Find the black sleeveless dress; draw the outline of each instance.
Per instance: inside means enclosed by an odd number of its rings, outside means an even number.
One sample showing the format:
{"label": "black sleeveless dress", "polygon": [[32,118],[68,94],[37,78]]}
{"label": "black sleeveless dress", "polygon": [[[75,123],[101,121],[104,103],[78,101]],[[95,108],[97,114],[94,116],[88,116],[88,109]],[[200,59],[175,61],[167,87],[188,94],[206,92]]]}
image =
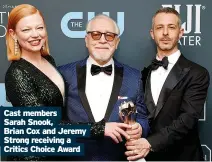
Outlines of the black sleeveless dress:
{"label": "black sleeveless dress", "polygon": [[[61,123],[65,124],[69,124],[71,123],[67,120],[65,107],[63,103],[63,97],[59,89],[55,83],[50,80],[45,74],[32,64],[24,59],[22,58],[17,61],[13,61],[7,71],[5,77],[5,82],[6,94],[9,100],[14,107],[29,106],[48,106],[61,107],[62,113],[62,118]],[[87,123],[85,124],[91,125],[91,138],[104,138],[104,131],[105,123],[106,122],[102,121],[97,123]],[[39,161],[52,160],[52,158],[43,156],[9,156],[6,160],[13,161]],[[49,55],[43,57],[56,68],[56,65],[53,58]]]}

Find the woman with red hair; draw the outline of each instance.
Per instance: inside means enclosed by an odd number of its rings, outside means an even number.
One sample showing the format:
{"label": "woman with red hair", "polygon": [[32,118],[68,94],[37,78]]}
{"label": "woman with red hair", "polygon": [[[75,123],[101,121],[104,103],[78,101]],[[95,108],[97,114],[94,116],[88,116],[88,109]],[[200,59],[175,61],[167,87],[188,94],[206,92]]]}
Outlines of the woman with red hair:
{"label": "woman with red hair", "polygon": [[[33,6],[27,4],[23,4],[15,7],[10,13],[8,20],[7,32],[6,36],[7,52],[8,61],[12,61],[6,73],[5,80],[6,94],[13,106],[55,106],[62,107],[64,102],[64,83],[63,79],[59,73],[56,69],[56,65],[53,58],[50,56],[49,51],[48,40],[45,22],[43,17],[40,11]],[[22,157],[14,156],[10,156],[7,160],[20,161],[31,161],[50,160],[46,157],[40,156],[20,156]]]}
{"label": "woman with red hair", "polygon": [[[49,51],[48,40],[45,22],[43,17],[40,11],[33,6],[27,4],[23,4],[15,7],[10,13],[8,20],[7,32],[6,36],[7,52],[8,60],[12,62],[6,73],[5,80],[6,94],[13,106],[19,107],[22,106],[52,106],[63,107],[65,98],[65,88],[63,79],[59,73],[56,69],[56,65],[53,58],[49,55]],[[104,137],[105,122],[91,124],[93,123],[87,123],[88,125],[92,124],[91,130],[91,137]],[[14,156],[12,157],[8,157],[9,160],[18,161],[29,161],[52,160],[47,157],[27,156],[18,157]],[[65,111],[62,107],[63,117],[66,115]]]}
{"label": "woman with red hair", "polygon": [[7,95],[13,106],[59,106],[63,105],[64,97],[64,83],[63,79],[57,70],[54,60],[49,54],[49,50],[47,34],[46,27],[42,13],[33,6],[27,4],[23,4],[14,8],[10,13],[8,20],[7,32],[6,36],[7,52],[8,60],[12,62],[6,74],[5,79],[6,91]]}

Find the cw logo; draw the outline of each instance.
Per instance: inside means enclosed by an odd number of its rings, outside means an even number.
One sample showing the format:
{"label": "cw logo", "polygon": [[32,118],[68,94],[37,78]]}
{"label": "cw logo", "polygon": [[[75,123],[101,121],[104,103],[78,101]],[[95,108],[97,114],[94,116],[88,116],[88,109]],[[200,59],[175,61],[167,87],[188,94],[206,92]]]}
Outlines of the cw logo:
{"label": "cw logo", "polygon": [[[83,26],[83,22],[85,21],[83,17],[83,12],[69,12],[64,15],[61,21],[61,29],[62,31],[67,37],[72,38],[84,38],[86,34],[85,28],[81,27]],[[117,12],[117,23],[120,29],[120,36],[124,31],[124,12]],[[86,20],[87,20],[86,22],[90,20],[95,16],[95,12],[88,12],[87,14],[88,16]],[[73,30],[69,28],[69,24],[70,24],[72,28],[77,28],[78,30]],[[109,16],[109,12],[104,12],[102,13]],[[82,30],[79,30],[80,28]]]}

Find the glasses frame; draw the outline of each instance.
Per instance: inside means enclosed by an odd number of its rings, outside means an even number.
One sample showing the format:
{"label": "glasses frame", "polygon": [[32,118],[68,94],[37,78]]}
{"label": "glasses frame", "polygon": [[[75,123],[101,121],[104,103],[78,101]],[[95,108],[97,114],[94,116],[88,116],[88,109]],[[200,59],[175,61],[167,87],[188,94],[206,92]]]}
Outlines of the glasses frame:
{"label": "glasses frame", "polygon": [[[95,40],[100,40],[103,34],[105,39],[105,40],[109,42],[111,42],[115,40],[115,39],[118,35],[118,34],[111,32],[104,32],[104,33],[97,31],[88,31],[87,34],[91,34],[92,39]],[[93,33],[96,32],[102,35],[99,37],[99,39],[94,39],[92,35],[92,33]],[[114,36],[113,40],[109,40],[106,38],[106,34],[114,34]]]}

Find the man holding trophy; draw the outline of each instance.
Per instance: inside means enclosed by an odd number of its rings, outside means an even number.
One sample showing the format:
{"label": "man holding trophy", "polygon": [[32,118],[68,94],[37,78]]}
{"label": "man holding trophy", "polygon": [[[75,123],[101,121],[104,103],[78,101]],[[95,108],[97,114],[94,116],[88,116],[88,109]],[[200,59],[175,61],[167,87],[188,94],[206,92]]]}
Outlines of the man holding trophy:
{"label": "man holding trophy", "polygon": [[[141,77],[141,73],[137,70],[121,63],[112,58],[118,46],[120,40],[119,35],[119,28],[116,22],[106,15],[98,15],[89,21],[86,27],[86,31],[85,42],[88,49],[89,57],[79,61],[62,66],[59,69],[65,80],[66,85],[67,103],[66,101],[68,119],[74,123],[80,122],[83,123],[90,122],[98,125],[98,132],[102,133],[102,136],[94,139],[82,139],[76,142],[84,143],[84,156],[80,157],[70,157],[69,160],[92,161],[117,161],[128,160],[125,154],[126,148],[126,140],[135,139],[146,137],[149,131],[149,124],[147,118],[147,110],[144,101]],[[123,122],[119,115],[119,108],[124,101],[132,101],[136,107],[136,112],[133,107],[131,112],[126,112],[123,110],[121,115],[123,120]],[[122,116],[129,113],[133,116],[137,118],[132,121],[130,118]]]}
{"label": "man holding trophy", "polygon": [[[129,102],[124,101],[119,107],[119,113],[120,117],[124,123],[131,125],[134,125],[136,123],[137,113],[136,107],[132,101],[127,101]],[[135,147],[129,146],[127,144],[132,142],[137,143],[137,140],[141,139],[136,137],[138,136],[134,136],[134,138],[128,139],[127,143],[125,144],[127,148],[127,152],[126,150],[125,154],[127,157],[130,153],[135,154],[136,154],[135,149]],[[139,159],[138,157],[135,161],[139,162],[140,161],[145,161],[145,159],[141,157]],[[130,127],[128,130],[127,128],[127,132],[130,136],[132,132],[132,130]],[[147,144],[146,149],[144,147],[144,150],[148,149],[150,149],[150,145],[148,145]],[[126,159],[130,160],[129,157]]]}

